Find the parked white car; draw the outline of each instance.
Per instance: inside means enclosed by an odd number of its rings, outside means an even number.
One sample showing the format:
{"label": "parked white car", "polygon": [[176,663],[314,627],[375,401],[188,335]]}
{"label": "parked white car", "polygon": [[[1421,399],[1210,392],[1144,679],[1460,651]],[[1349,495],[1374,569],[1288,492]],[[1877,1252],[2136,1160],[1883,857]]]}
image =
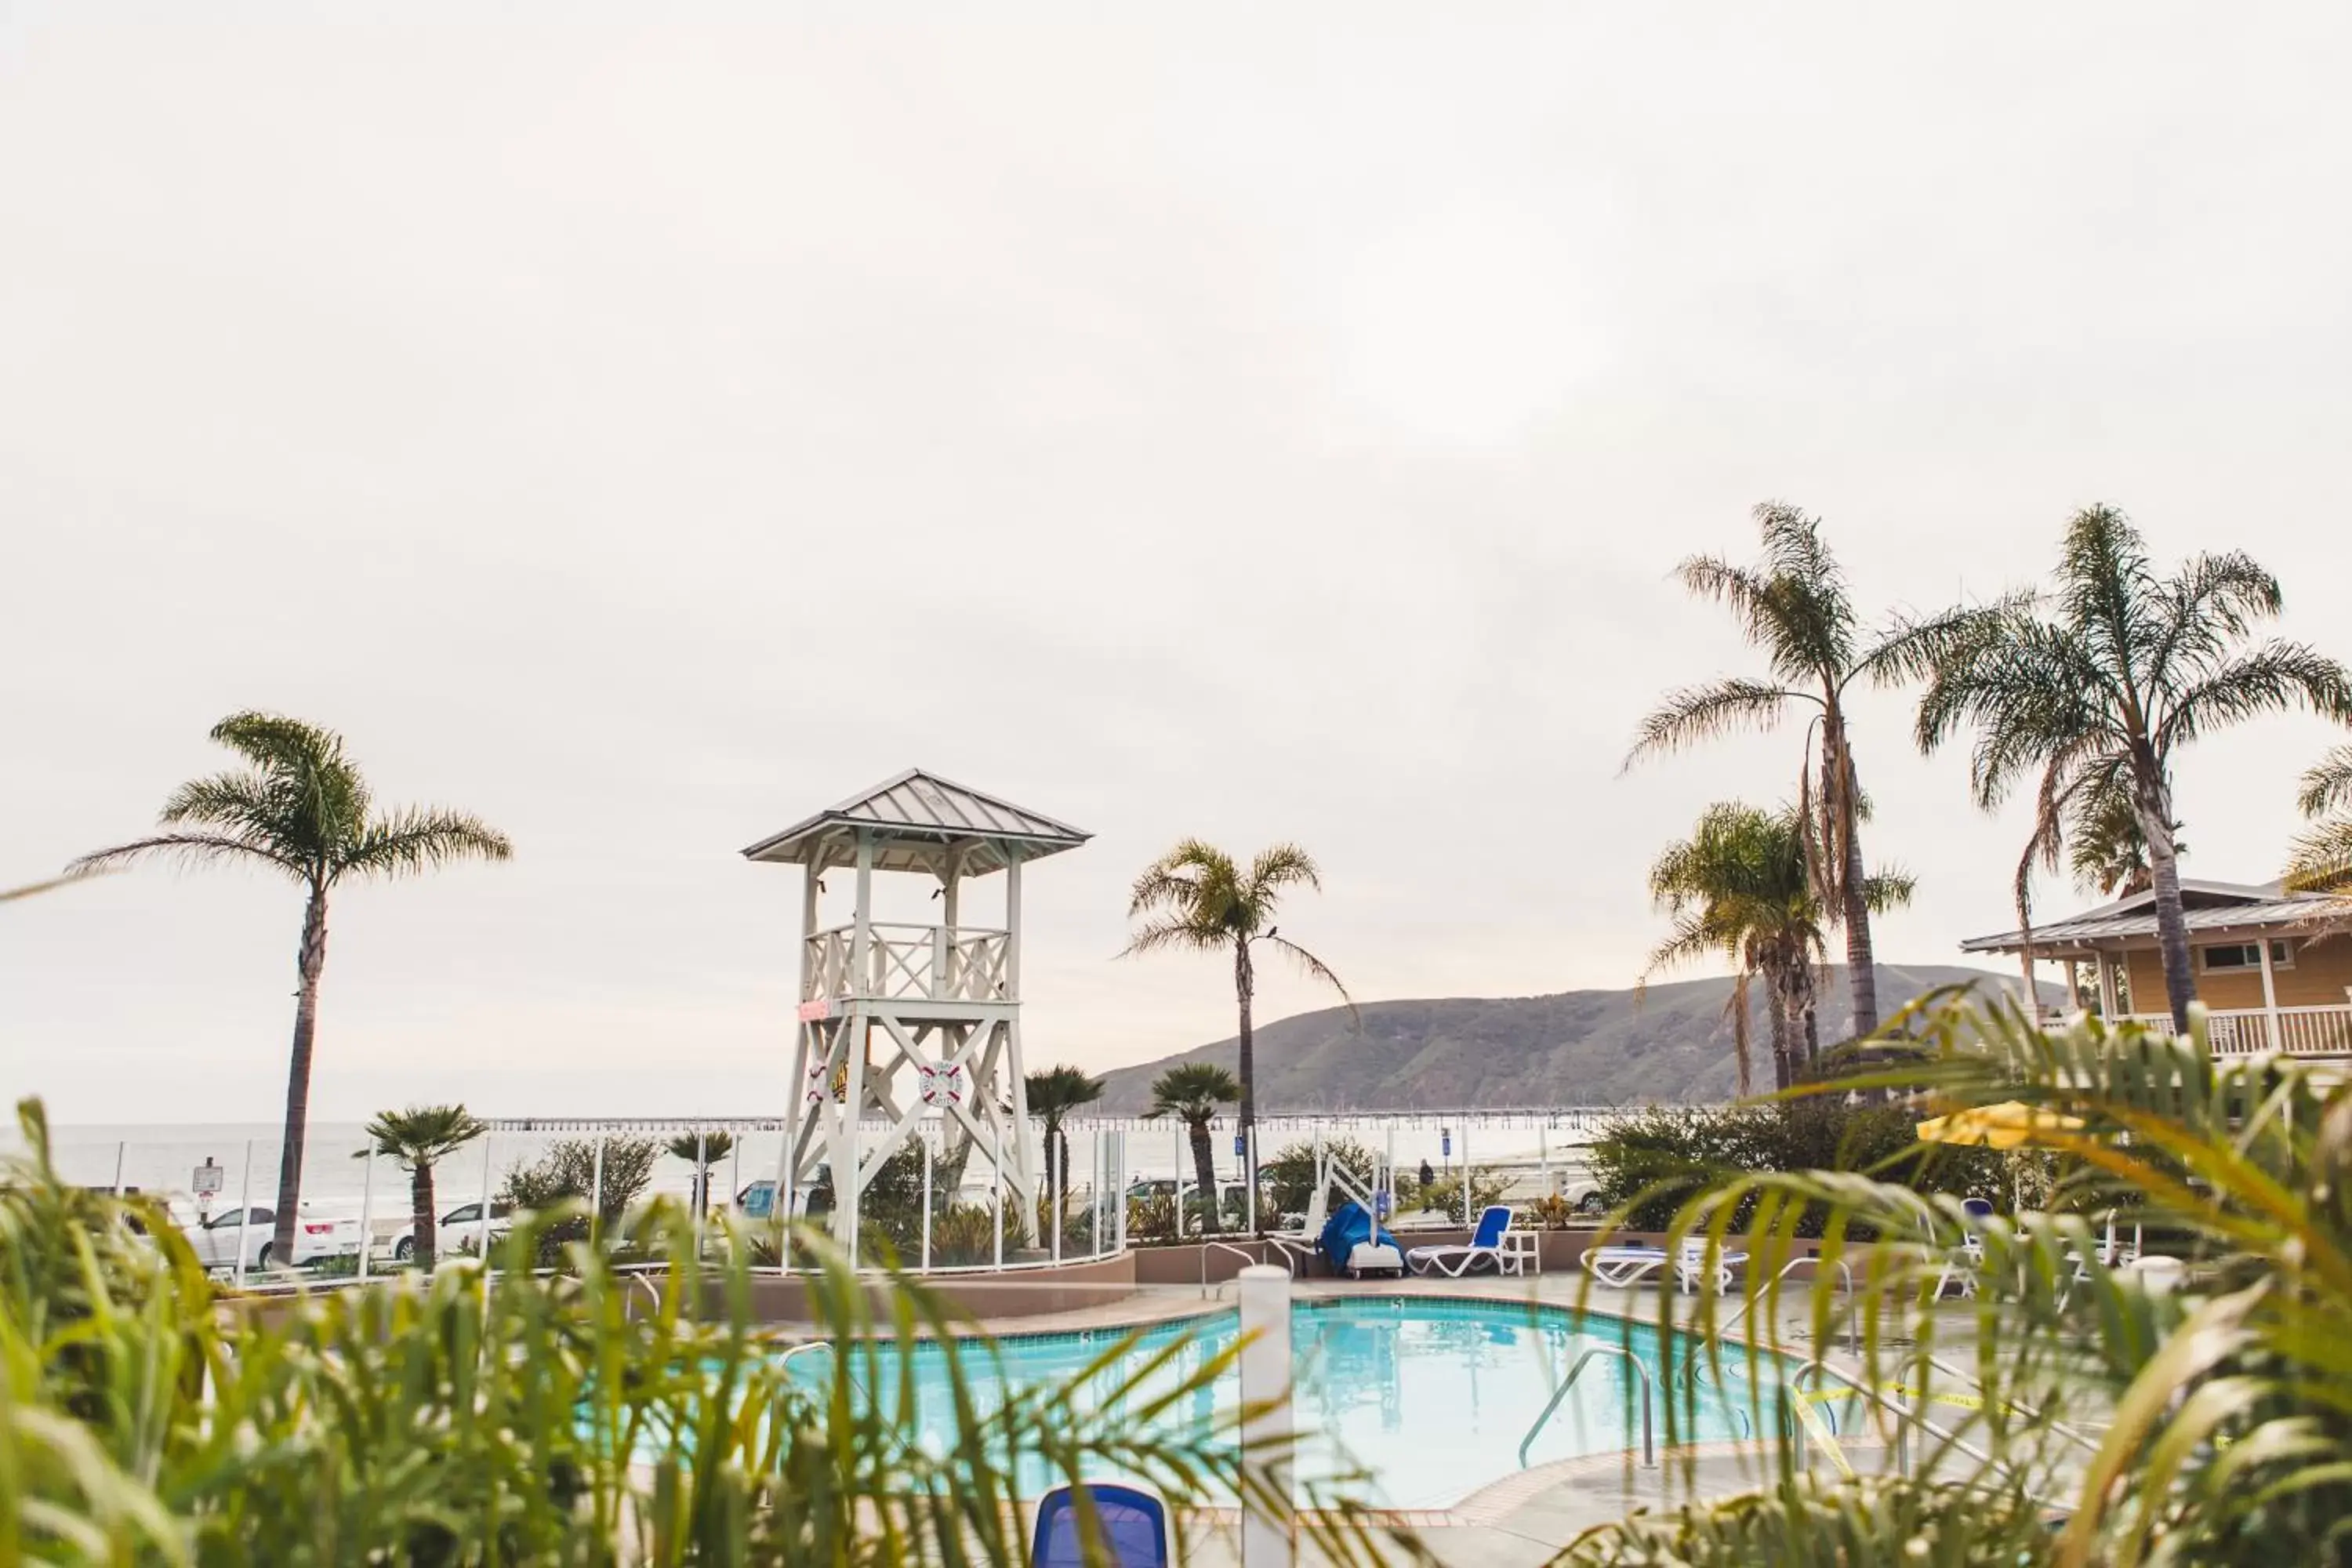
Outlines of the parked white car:
{"label": "parked white car", "polygon": [[[478,1200],[451,1209],[441,1216],[436,1226],[435,1247],[436,1260],[480,1250],[483,1239],[482,1205]],[[491,1205],[488,1238],[493,1247],[510,1228],[510,1205],[494,1200]],[[392,1247],[392,1255],[396,1261],[406,1262],[415,1256],[415,1238],[412,1226],[404,1223]]]}
{"label": "parked white car", "polygon": [[[247,1272],[264,1271],[278,1266],[274,1241],[275,1214],[270,1207],[256,1205],[247,1210],[232,1207],[186,1230],[197,1258],[209,1269],[235,1270],[238,1266],[242,1240],[242,1263]],[[356,1219],[310,1212],[306,1206],[296,1225],[293,1267],[301,1268],[335,1258],[357,1257],[361,1231]]]}

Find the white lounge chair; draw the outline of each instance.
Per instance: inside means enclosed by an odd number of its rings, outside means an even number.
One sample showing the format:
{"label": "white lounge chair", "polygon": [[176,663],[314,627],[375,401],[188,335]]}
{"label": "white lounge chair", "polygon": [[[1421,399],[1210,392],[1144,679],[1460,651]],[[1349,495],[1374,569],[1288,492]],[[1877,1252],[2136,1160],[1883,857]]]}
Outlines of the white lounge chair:
{"label": "white lounge chair", "polygon": [[1468,1245],[1430,1246],[1412,1248],[1407,1255],[1407,1264],[1414,1274],[1440,1273],[1457,1279],[1480,1262],[1491,1262],[1498,1273],[1520,1273],[1523,1260],[1517,1253],[1506,1251],[1501,1243],[1513,1217],[1507,1205],[1494,1205],[1486,1209]]}
{"label": "white lounge chair", "polygon": [[1705,1241],[1686,1239],[1678,1254],[1670,1254],[1661,1247],[1645,1245],[1612,1245],[1587,1248],[1580,1258],[1580,1266],[1601,1283],[1619,1289],[1630,1289],[1660,1270],[1672,1268],[1678,1289],[1694,1291],[1706,1279],[1711,1279],[1718,1295],[1727,1293],[1734,1268],[1748,1261],[1745,1251],[1726,1250],[1717,1254],[1710,1275]]}
{"label": "white lounge chair", "polygon": [[1699,1238],[1685,1238],[1675,1264],[1677,1287],[1685,1291],[1696,1291],[1703,1282],[1711,1279],[1718,1297],[1728,1293],[1734,1268],[1747,1261],[1748,1254],[1742,1251],[1726,1249],[1715,1253],[1710,1266],[1706,1241]]}
{"label": "white lounge chair", "polygon": [[1618,1289],[1629,1289],[1666,1266],[1670,1257],[1662,1247],[1640,1244],[1622,1244],[1588,1247],[1579,1258],[1580,1266],[1602,1284]]}

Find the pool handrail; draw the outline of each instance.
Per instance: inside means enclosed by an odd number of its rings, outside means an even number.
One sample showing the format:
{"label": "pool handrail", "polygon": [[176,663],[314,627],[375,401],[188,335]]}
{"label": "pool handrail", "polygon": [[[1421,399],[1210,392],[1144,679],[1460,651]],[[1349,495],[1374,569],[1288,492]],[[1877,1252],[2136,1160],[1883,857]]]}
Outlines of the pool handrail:
{"label": "pool handrail", "polygon": [[1623,1359],[1635,1369],[1641,1383],[1642,1441],[1643,1463],[1645,1468],[1656,1468],[1653,1411],[1657,1391],[1649,1369],[1640,1358],[1624,1346],[1599,1343],[1589,1346],[1579,1357],[1545,1407],[1528,1429],[1518,1447],[1518,1458],[1523,1470],[1528,1465],[1528,1453],[1538,1434],[1564,1399],[1587,1364],[1598,1356],[1608,1355]]}
{"label": "pool handrail", "polygon": [[1201,1288],[1203,1300],[1209,1299],[1208,1262],[1211,1252],[1219,1250],[1229,1251],[1242,1258],[1246,1264],[1253,1266],[1262,1265],[1266,1261],[1262,1255],[1253,1255],[1241,1244],[1214,1239],[1203,1243],[1201,1251]]}
{"label": "pool handrail", "polygon": [[[1762,1290],[1750,1295],[1730,1317],[1711,1331],[1710,1337],[1720,1338],[1738,1324],[1764,1294],[1799,1267],[1806,1265],[1820,1267],[1823,1261],[1817,1255],[1790,1259]],[[1841,1273],[1846,1303],[1849,1353],[1860,1353],[1860,1322],[1853,1311],[1853,1279],[1851,1265],[1842,1258],[1833,1261]],[[1689,1335],[1694,1342],[1683,1359],[1677,1375],[1686,1380],[1696,1376],[1699,1335]]]}

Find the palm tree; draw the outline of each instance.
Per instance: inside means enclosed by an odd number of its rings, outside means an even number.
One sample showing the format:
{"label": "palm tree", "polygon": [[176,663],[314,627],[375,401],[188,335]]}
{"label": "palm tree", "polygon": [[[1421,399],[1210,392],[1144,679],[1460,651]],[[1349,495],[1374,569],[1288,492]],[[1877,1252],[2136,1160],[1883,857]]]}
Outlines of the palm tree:
{"label": "palm tree", "polygon": [[2339,721],[2352,721],[2352,672],[2305,645],[2278,638],[2246,647],[2253,624],[2276,616],[2284,600],[2275,578],[2242,552],[2197,556],[2168,579],[2156,575],[2138,532],[2119,511],[2099,505],[2079,511],[2066,529],[2053,594],[2012,600],[1947,616],[1918,654],[1929,680],[1917,714],[1916,741],[1930,752],[1966,726],[1976,731],[1970,781],[1979,805],[1994,810],[2027,775],[2037,773],[2037,835],[2045,835],[2082,798],[2126,795],[2147,847],[2173,1026],[2185,1031],[2194,986],[2179,883],[2172,773],[2175,752],[2202,735],[2257,715],[2302,706]]}
{"label": "palm tree", "polygon": [[1045,1121],[1044,1142],[1048,1168],[1048,1194],[1057,1199],[1066,1188],[1068,1149],[1062,1124],[1069,1111],[1099,1100],[1104,1092],[1104,1081],[1074,1066],[1063,1065],[1024,1076],[1028,1112]]}
{"label": "palm tree", "polygon": [[444,1105],[381,1112],[363,1130],[369,1144],[356,1157],[380,1154],[393,1159],[411,1173],[412,1220],[412,1256],[418,1268],[429,1274],[435,1267],[438,1213],[435,1192],[434,1166],[442,1159],[489,1131],[487,1124],[469,1114],[463,1105]]}
{"label": "palm tree", "polygon": [[1255,988],[1254,946],[1262,942],[1287,955],[1309,977],[1330,985],[1355,1018],[1353,1000],[1335,973],[1310,951],[1279,935],[1276,917],[1282,892],[1297,885],[1321,891],[1320,873],[1309,854],[1296,844],[1278,844],[1258,852],[1245,871],[1226,853],[1198,839],[1187,838],[1145,870],[1133,887],[1129,914],[1141,920],[1122,957],[1171,949],[1198,952],[1232,951],[1238,1012],[1239,1131],[1244,1140],[1246,1181],[1256,1189],[1256,1151],[1253,1132],[1255,1111],[1253,1009]]}
{"label": "palm tree", "polygon": [[1873,1035],[1879,1026],[1868,888],[1858,829],[1868,814],[1853,756],[1847,700],[1857,682],[1888,683],[1913,672],[1906,655],[1930,628],[1898,626],[1885,634],[1868,634],[1860,625],[1843,573],[1820,536],[1819,521],[1780,502],[1755,508],[1765,555],[1755,566],[1739,566],[1714,556],[1690,556],[1675,574],[1691,594],[1728,606],[1747,640],[1767,657],[1769,679],[1732,678],[1673,690],[1643,721],[1623,766],[1739,731],[1773,729],[1794,709],[1807,712],[1818,737],[1818,782],[1807,790],[1814,875],[1832,921],[1843,926],[1855,1036]]}
{"label": "palm tree", "polygon": [[710,1172],[735,1150],[735,1138],[724,1129],[678,1134],[667,1142],[667,1152],[695,1167],[692,1212],[698,1216],[706,1213],[709,1207],[709,1183]]}
{"label": "palm tree", "polygon": [[291,719],[250,710],[231,715],[214,726],[209,737],[241,756],[249,767],[185,783],[167,799],[160,824],[173,830],[83,856],[68,870],[95,870],[156,856],[191,864],[226,862],[265,865],[304,889],[305,910],[298,952],[298,1002],[293,1030],[273,1245],[274,1257],[293,1258],[320,975],[325,957],[329,893],[341,881],[414,875],[461,858],[508,859],[512,852],[509,839],[469,815],[411,806],[378,815],[367,786],[337,733]]}
{"label": "palm tree", "polygon": [[[1827,920],[1816,879],[1808,873],[1803,812],[1796,807],[1769,812],[1739,803],[1719,803],[1705,812],[1690,839],[1669,846],[1652,867],[1649,889],[1658,909],[1675,918],[1675,930],[1650,954],[1643,977],[1694,961],[1721,954],[1734,965],[1733,993],[1727,1009],[1733,1021],[1738,1091],[1744,1097],[1753,1090],[1748,1022],[1750,985],[1760,977],[1766,984],[1776,1089],[1786,1089],[1819,1052],[1814,982],[1816,962],[1825,960]],[[1898,874],[1865,878],[1862,885],[1868,908],[1876,912],[1908,901],[1911,880]]]}
{"label": "palm tree", "polygon": [[2352,889],[2352,745],[2336,748],[2302,777],[2298,805],[2303,814],[2317,823],[2295,841],[2287,874],[2287,886],[2295,890],[2334,890]]}
{"label": "palm tree", "polygon": [[1159,1076],[1151,1085],[1153,1102],[1144,1114],[1147,1121],[1174,1117],[1186,1126],[1195,1166],[1196,1180],[1202,1195],[1205,1230],[1213,1236],[1222,1228],[1219,1222],[1220,1196],[1215,1176],[1210,1123],[1218,1113],[1217,1106],[1239,1101],[1244,1089],[1232,1073],[1212,1063],[1179,1064]]}

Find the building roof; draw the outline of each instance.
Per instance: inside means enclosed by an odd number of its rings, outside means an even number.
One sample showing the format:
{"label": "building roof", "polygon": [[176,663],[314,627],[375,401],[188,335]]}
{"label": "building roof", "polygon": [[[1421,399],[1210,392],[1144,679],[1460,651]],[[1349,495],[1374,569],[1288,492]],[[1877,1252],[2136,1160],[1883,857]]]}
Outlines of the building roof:
{"label": "building roof", "polygon": [[910,769],[742,850],[745,857],[755,861],[823,866],[845,864],[854,858],[856,837],[862,831],[874,837],[877,869],[940,872],[950,851],[961,851],[961,876],[979,876],[1003,868],[1012,858],[1028,861],[1082,845],[1091,835],[1056,820],[919,769]]}
{"label": "building roof", "polygon": [[[2254,885],[2184,879],[2181,883],[2185,922],[2191,933],[2212,934],[2264,930],[2319,934],[2352,929],[2352,898],[2323,894],[2285,892],[2281,882]],[[2071,917],[2032,928],[2032,944],[2039,952],[2066,947],[2116,947],[2158,937],[2154,893],[2149,889]],[[2023,945],[2023,933],[2015,931],[1963,941],[1961,950],[1973,952],[2015,952]]]}

